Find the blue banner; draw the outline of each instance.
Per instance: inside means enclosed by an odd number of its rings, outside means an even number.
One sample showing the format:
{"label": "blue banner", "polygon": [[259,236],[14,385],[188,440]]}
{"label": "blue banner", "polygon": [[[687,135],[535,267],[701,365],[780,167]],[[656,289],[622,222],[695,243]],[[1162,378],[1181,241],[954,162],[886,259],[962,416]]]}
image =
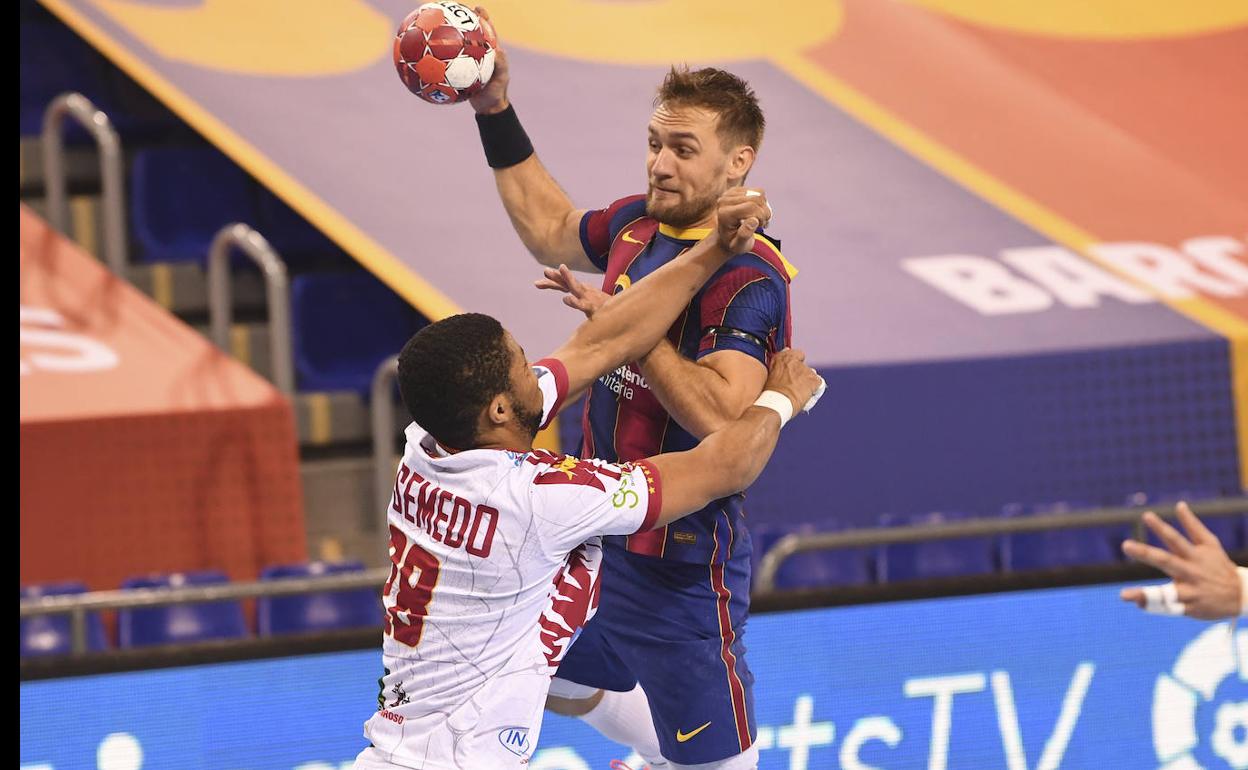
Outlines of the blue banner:
{"label": "blue banner", "polygon": [[[1096,586],[765,615],[752,619],[745,636],[755,676],[760,770],[1030,770],[1085,769],[1244,770],[1248,763],[1248,632],[1230,626],[1146,615],[1118,600],[1118,586]],[[365,745],[360,727],[376,704],[379,650],[24,683],[20,687],[20,761],[22,770],[156,770],[342,770]],[[627,752],[577,721],[549,715],[530,770],[604,770],[611,759],[629,759]],[[691,712],[690,726],[705,721]]]}

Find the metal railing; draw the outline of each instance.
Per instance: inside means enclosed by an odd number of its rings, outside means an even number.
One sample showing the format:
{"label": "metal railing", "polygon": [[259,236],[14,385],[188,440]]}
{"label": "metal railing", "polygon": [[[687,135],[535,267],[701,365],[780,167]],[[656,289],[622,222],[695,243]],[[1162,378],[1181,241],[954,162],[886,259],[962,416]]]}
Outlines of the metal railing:
{"label": "metal railing", "polygon": [[78,656],[87,652],[87,618],[89,612],[103,610],[145,608],[187,603],[198,603],[264,597],[274,597],[368,588],[380,589],[389,576],[389,567],[360,572],[321,577],[293,578],[242,583],[234,583],[161,589],[139,589],[95,592],[85,594],[48,596],[20,601],[19,617],[23,619],[40,616],[66,614],[71,615],[71,651]]}
{"label": "metal railing", "polygon": [[[1173,511],[1164,511],[1148,505],[1140,506],[1096,509],[1010,518],[977,519],[929,525],[882,528],[868,528],[846,531],[803,534],[789,534],[782,537],[762,556],[756,586],[756,596],[776,593],[776,575],[785,561],[798,553],[968,537],[1003,535],[1042,531],[1128,524],[1137,525],[1136,537],[1142,539],[1142,533],[1139,529],[1139,517],[1144,511],[1154,510],[1160,516],[1169,519],[1174,517]],[[1193,512],[1201,516],[1225,516],[1248,513],[1248,497],[1218,499],[1191,504]]]}
{"label": "metal railing", "polygon": [[[89,612],[110,609],[142,608],[180,604],[281,596],[380,587],[389,576],[389,567],[362,572],[322,577],[297,578],[164,589],[142,589],[95,592],[86,594],[50,596],[20,601],[19,618],[62,614],[71,615],[71,648],[74,655],[87,652],[87,616]],[[950,523],[881,529],[877,528],[805,535],[790,534],[782,538],[763,556],[755,599],[775,593],[775,576],[787,558],[802,552],[959,538],[1138,523],[1138,516],[1151,507],[1136,506],[1004,519],[984,519]],[[1248,498],[1240,497],[1207,501],[1192,505],[1193,512],[1202,517],[1243,515],[1248,508]],[[1173,512],[1157,511],[1164,518],[1173,518]]]}
{"label": "metal railing", "polygon": [[231,248],[236,248],[249,257],[260,269],[264,277],[269,317],[270,354],[272,379],[276,387],[289,397],[294,397],[295,383],[291,331],[289,280],[285,263],[261,234],[245,224],[235,223],[223,227],[213,239],[208,256],[208,295],[211,339],[223,350],[230,352],[229,334],[232,321],[232,295],[229,260]]}
{"label": "metal railing", "polygon": [[106,264],[118,276],[124,278],[128,247],[124,211],[124,173],[120,139],[108,116],[80,93],[65,93],[52,100],[44,111],[41,138],[48,218],[53,228],[64,234],[69,235],[69,216],[62,127],[67,116],[72,118],[91,134],[99,149],[104,213],[104,256]]}
{"label": "metal railing", "polygon": [[387,532],[387,510],[389,506],[395,473],[394,440],[395,405],[391,389],[398,373],[398,356],[391,356],[379,365],[372,380],[370,409],[373,449],[374,494],[377,508],[381,513],[379,532]]}

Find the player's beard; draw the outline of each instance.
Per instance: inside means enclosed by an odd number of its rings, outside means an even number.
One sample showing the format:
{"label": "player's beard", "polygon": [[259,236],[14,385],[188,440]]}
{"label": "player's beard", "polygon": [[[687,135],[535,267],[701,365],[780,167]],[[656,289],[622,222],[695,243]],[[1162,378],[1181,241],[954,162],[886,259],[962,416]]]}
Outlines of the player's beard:
{"label": "player's beard", "polygon": [[542,417],[541,408],[535,410],[527,409],[514,392],[510,396],[513,411],[516,420],[531,440],[535,437],[540,430]]}
{"label": "player's beard", "polygon": [[680,200],[670,203],[660,203],[656,201],[654,188],[651,187],[647,194],[646,205],[646,214],[662,224],[678,228],[687,228],[704,220],[714,209],[721,193],[711,191],[688,200]]}

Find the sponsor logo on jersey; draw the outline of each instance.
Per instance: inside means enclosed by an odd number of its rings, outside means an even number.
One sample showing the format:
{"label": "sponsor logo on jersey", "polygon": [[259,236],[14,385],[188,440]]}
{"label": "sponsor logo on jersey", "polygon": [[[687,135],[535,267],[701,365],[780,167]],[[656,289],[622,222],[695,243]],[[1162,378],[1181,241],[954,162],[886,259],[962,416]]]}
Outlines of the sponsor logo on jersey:
{"label": "sponsor logo on jersey", "polygon": [[385,719],[401,725],[405,721],[403,716],[385,709],[379,710],[379,715]]}

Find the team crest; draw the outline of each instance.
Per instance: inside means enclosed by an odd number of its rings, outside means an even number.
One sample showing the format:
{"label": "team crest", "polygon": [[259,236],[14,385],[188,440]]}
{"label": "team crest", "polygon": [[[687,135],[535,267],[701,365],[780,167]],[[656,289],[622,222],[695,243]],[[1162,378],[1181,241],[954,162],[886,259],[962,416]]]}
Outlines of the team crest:
{"label": "team crest", "polygon": [[592,465],[582,462],[575,457],[565,456],[560,459],[558,463],[552,465],[552,470],[538,475],[534,479],[534,484],[560,484],[589,486],[605,492],[605,486],[596,474]]}

